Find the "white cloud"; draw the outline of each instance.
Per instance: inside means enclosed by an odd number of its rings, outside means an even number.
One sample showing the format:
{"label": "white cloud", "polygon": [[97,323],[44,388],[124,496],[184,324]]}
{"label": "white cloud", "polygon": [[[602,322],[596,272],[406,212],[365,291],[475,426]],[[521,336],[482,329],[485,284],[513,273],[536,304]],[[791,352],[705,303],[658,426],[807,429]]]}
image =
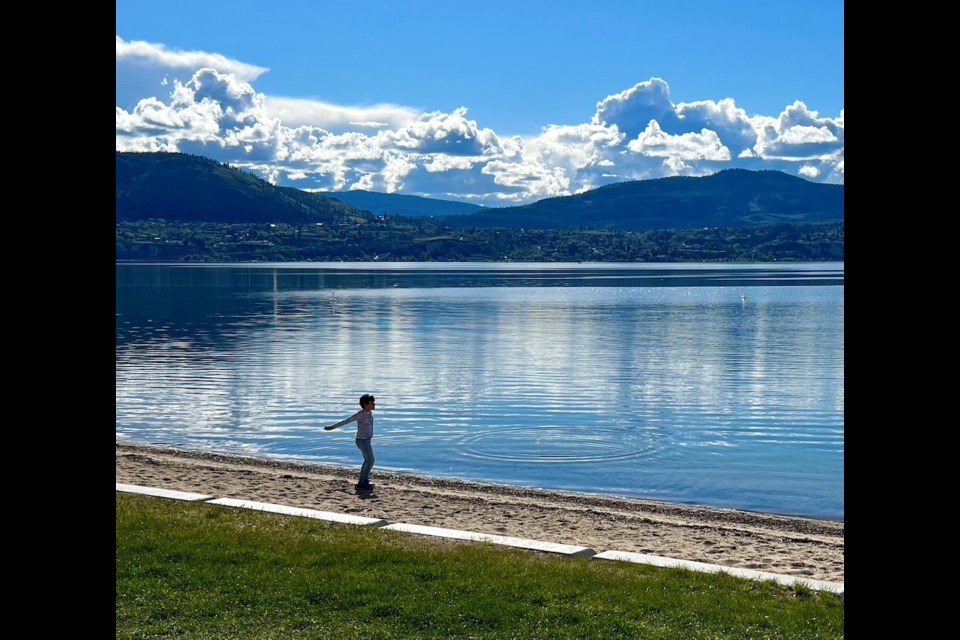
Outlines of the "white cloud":
{"label": "white cloud", "polygon": [[843,182],[842,171],[834,172],[835,154],[843,148],[843,111],[838,119],[821,118],[799,101],[787,107],[779,117],[750,116],[729,97],[718,100],[710,99],[676,104],[671,100],[669,86],[662,78],[652,78],[625,91],[610,96],[599,102],[592,123],[616,128],[628,134],[627,152],[616,156],[617,175],[625,179],[647,179],[672,175],[704,175],[732,166],[754,169],[776,169],[799,174],[799,162],[811,167],[818,162],[823,181]]}
{"label": "white cloud", "polygon": [[675,105],[671,101],[669,87],[663,79],[655,77],[617,94],[611,95],[597,103],[597,110],[592,120],[592,124],[600,124],[608,126],[615,126],[629,138],[639,135],[646,127],[650,120],[655,120],[662,126],[670,130],[678,118]]}
{"label": "white cloud", "polygon": [[709,100],[677,104],[678,121],[676,130],[670,131],[672,133],[699,131],[705,129],[715,132],[727,147],[739,157],[743,152],[752,148],[756,142],[757,134],[751,121],[745,111],[737,106],[732,98],[726,98],[717,102]]}
{"label": "white cloud", "polygon": [[827,157],[843,147],[843,116],[837,119],[821,118],[816,111],[809,110],[803,102],[797,101],[788,107],[776,118],[762,116],[754,117],[753,122],[758,134],[758,139],[754,149],[759,157],[767,159],[786,159],[803,160]]}
{"label": "white cloud", "polygon": [[292,127],[305,126],[317,127],[333,132],[343,132],[360,129],[367,130],[396,129],[419,117],[415,110],[405,107],[393,105],[377,105],[364,107],[335,105],[320,101],[297,98],[275,97],[266,97],[265,102],[266,109],[286,126]]}
{"label": "white cloud", "polygon": [[500,148],[496,134],[491,129],[479,129],[476,122],[466,118],[466,108],[458,108],[452,113],[435,112],[422,114],[415,120],[406,124],[395,131],[384,131],[379,133],[377,137],[383,147],[421,153],[438,153],[468,156],[496,154]]}
{"label": "white cloud", "polygon": [[208,53],[171,51],[162,45],[124,41],[117,36],[116,148],[123,151],[179,151],[203,155],[248,170],[275,183],[313,191],[356,189],[390,191],[492,204],[524,203],[547,197],[577,193],[617,181],[679,175],[705,175],[725,167],[772,168],[824,182],[843,183],[843,110],[836,119],[824,118],[798,101],[776,116],[749,116],[729,98],[673,104],[667,82],[655,77],[599,101],[589,123],[546,126],[535,136],[500,136],[469,118],[467,108],[426,113],[398,105],[347,106],[299,98],[264,96],[252,85],[267,69]]}
{"label": "white cloud", "polygon": [[780,135],[780,143],[797,145],[806,144],[833,143],[837,141],[837,137],[824,126],[818,127],[802,125],[798,125],[789,128]]}
{"label": "white cloud", "polygon": [[140,41],[128,42],[116,35],[116,78],[117,106],[130,110],[143,98],[154,97],[156,92],[163,92],[164,88],[178,80],[185,83],[200,68],[212,68],[249,84],[268,71],[267,68],[236,61],[219,54],[197,51],[179,51],[168,49],[165,45]]}
{"label": "white cloud", "polygon": [[143,41],[125,41],[120,36],[116,36],[116,56],[118,62],[142,62],[173,70],[187,70],[191,73],[199,68],[208,67],[215,68],[224,73],[228,73],[243,81],[252,82],[269,69],[233,60],[219,54],[214,54],[201,51],[174,51],[161,44],[150,43]]}
{"label": "white cloud", "polygon": [[399,154],[386,154],[384,160],[384,166],[380,173],[383,177],[387,193],[393,193],[399,190],[403,185],[402,180],[415,169],[416,164],[403,156]]}
{"label": "white cloud", "polygon": [[368,174],[363,176],[350,186],[349,190],[358,190],[371,191],[374,189],[373,176],[372,174]]}
{"label": "white cloud", "polygon": [[478,160],[465,157],[446,155],[447,154],[436,154],[432,156],[428,156],[430,159],[424,163],[424,167],[427,171],[432,173],[456,170],[466,170],[471,168]]}
{"label": "white cloud", "polygon": [[544,128],[540,135],[526,139],[516,138],[501,141],[500,153],[491,155],[482,167],[481,174],[493,179],[493,185],[508,189],[497,196],[497,200],[522,202],[540,198],[580,193],[610,181],[603,177],[606,168],[616,166],[612,158],[624,137],[617,128],[598,124],[583,124],[574,126],[552,125]]}
{"label": "white cloud", "polygon": [[832,184],[844,184],[844,165],[843,154],[842,150],[836,154],[836,156],[823,163],[826,174],[822,181]]}
{"label": "white cloud", "polygon": [[[808,109],[802,101],[796,101],[785,109],[778,117],[758,116],[751,119],[758,134],[754,152],[769,168],[780,168],[784,163],[795,166],[798,162],[804,170],[785,168],[786,172],[795,172],[809,179],[820,177],[824,182],[843,184],[842,166],[844,143],[843,109],[837,119],[821,117],[816,111]],[[817,169],[817,176],[811,175],[811,169]]]}
{"label": "white cloud", "polygon": [[675,157],[668,157],[663,161],[663,165],[666,175],[673,176],[686,174],[691,169],[682,159]]}
{"label": "white cloud", "polygon": [[582,169],[601,162],[611,149],[619,145],[624,138],[617,128],[591,124],[583,124],[572,126],[552,125],[544,129],[540,136],[527,141],[523,154],[529,158],[555,165],[560,165],[573,170]]}
{"label": "white cloud", "polygon": [[695,160],[729,161],[731,157],[730,151],[723,145],[715,132],[703,128],[700,133],[688,133],[674,136],[664,133],[656,121],[652,119],[645,130],[634,140],[628,142],[628,149],[632,152],[648,156],[661,157],[684,161]]}
{"label": "white cloud", "polygon": [[481,173],[492,177],[496,185],[516,190],[520,194],[508,192],[498,194],[497,198],[503,201],[535,200],[562,194],[570,194],[570,180],[560,167],[548,167],[538,163],[505,162],[497,160],[492,160],[484,165]]}

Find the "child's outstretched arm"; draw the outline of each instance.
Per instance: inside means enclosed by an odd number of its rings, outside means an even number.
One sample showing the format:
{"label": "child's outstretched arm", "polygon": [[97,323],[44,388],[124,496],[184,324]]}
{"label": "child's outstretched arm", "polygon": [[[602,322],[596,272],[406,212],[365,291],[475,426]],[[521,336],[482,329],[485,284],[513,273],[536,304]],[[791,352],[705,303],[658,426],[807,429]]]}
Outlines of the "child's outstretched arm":
{"label": "child's outstretched arm", "polygon": [[326,426],[322,429],[329,431],[337,428],[349,423],[357,420],[362,410],[339,422],[332,425]]}

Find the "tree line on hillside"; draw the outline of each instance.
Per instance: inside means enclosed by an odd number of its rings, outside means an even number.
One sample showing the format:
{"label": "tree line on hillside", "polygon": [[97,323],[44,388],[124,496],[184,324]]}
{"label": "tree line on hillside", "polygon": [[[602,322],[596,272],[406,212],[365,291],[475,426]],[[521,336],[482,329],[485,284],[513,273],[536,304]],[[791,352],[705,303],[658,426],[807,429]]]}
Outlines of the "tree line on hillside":
{"label": "tree line on hillside", "polygon": [[[380,215],[389,216],[394,227],[415,224],[402,218],[426,219],[459,235],[478,228],[568,229],[640,232],[661,229],[697,229],[721,227],[755,227],[781,223],[796,224],[841,222],[844,218],[844,186],[816,183],[777,171],[755,171],[728,169],[703,177],[680,176],[615,183],[574,195],[551,197],[521,206],[487,208],[469,212],[471,205],[396,194],[370,193],[322,194],[274,185],[242,170],[203,157],[177,153],[146,153],[116,152],[116,223],[160,219],[191,223],[200,222],[297,225],[318,224],[336,226],[354,221],[358,224],[374,222]],[[351,201],[365,206],[350,206]]]}
{"label": "tree line on hillside", "polygon": [[159,219],[116,222],[116,260],[127,261],[236,262],[342,261],[613,262],[757,262],[786,261],[844,261],[844,223],[796,224],[773,224],[749,228],[721,227],[634,232],[624,231],[464,228],[456,229],[425,220],[393,219],[385,215],[368,220],[351,220],[338,223],[223,223],[174,221]]}

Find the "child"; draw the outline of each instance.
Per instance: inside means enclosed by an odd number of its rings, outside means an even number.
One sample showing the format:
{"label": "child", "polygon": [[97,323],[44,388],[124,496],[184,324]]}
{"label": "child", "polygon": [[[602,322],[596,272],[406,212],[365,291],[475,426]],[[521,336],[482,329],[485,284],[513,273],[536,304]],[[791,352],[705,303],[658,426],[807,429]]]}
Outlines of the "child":
{"label": "child", "polygon": [[355,488],[363,490],[371,490],[375,487],[369,481],[369,475],[375,461],[374,453],[371,444],[371,440],[373,436],[373,412],[375,408],[375,399],[373,395],[365,394],[358,399],[362,409],[349,417],[335,424],[323,428],[328,431],[332,430],[354,421],[357,422],[356,444],[363,456],[364,461],[361,467],[359,481]]}

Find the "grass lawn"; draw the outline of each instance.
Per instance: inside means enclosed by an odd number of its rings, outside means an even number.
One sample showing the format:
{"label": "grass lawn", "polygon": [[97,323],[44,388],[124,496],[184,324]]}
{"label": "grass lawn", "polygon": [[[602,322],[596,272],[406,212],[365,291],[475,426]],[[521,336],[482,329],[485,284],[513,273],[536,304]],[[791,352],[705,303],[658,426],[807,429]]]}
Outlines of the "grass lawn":
{"label": "grass lawn", "polygon": [[456,543],[369,527],[342,524],[227,507],[116,493],[116,638],[274,639],[448,639],[657,639],[842,638],[844,634],[844,599],[833,594],[684,570],[541,554],[487,543]]}

